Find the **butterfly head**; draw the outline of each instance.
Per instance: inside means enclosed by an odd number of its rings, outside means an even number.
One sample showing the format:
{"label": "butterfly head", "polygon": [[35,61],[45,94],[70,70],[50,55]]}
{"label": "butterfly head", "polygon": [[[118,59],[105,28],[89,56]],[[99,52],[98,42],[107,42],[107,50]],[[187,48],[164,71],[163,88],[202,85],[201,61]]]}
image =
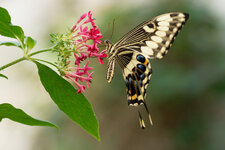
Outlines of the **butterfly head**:
{"label": "butterfly head", "polygon": [[112,53],[113,48],[112,50],[113,42],[112,44],[109,40],[105,40],[104,42],[106,46],[107,52],[106,52],[109,57],[110,55],[111,57]]}

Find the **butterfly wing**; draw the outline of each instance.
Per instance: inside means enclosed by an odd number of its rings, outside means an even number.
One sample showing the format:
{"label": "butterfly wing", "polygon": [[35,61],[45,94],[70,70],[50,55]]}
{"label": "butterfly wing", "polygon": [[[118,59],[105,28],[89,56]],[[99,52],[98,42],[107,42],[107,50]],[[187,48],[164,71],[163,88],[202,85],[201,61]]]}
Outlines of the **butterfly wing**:
{"label": "butterfly wing", "polygon": [[[131,106],[137,106],[143,104],[144,104],[145,107],[149,115],[149,118],[151,125],[152,123],[151,117],[146,104],[144,100],[145,100],[146,94],[146,89],[149,83],[150,78],[152,73],[152,71],[149,60],[148,61],[148,56],[143,54],[143,53],[130,50],[126,50],[119,53],[117,58],[120,65],[123,70],[123,76],[126,83],[126,89],[128,101],[128,105]],[[141,116],[140,112],[139,111],[139,116],[141,127],[143,128],[145,127],[144,122]]]}
{"label": "butterfly wing", "polygon": [[126,83],[127,90],[126,88],[128,99],[128,105],[136,105],[144,103],[144,99],[146,95],[146,89],[148,85],[151,76],[152,70],[148,58],[141,53],[139,52],[131,52],[130,50],[130,53],[126,52],[126,54],[120,54],[119,57],[120,61],[117,62],[119,62],[123,61],[124,58],[129,55],[129,56],[132,55],[131,58],[131,60],[123,68],[123,76]]}
{"label": "butterfly wing", "polygon": [[170,47],[178,33],[183,26],[187,20],[189,15],[185,13],[177,12],[173,12],[171,13],[167,13],[156,17],[139,25],[124,36],[115,44],[115,49],[118,49],[118,53],[124,49],[125,47],[132,50],[141,52],[153,59],[154,58],[161,59],[166,54],[167,54]]}

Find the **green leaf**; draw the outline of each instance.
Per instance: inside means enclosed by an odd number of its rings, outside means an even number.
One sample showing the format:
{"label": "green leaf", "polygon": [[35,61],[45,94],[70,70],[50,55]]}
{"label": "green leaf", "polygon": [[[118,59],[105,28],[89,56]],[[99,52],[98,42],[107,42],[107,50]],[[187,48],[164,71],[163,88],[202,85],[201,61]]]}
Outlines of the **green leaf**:
{"label": "green leaf", "polygon": [[41,81],[46,90],[49,94],[53,100],[63,112],[67,114],[69,118],[70,118],[98,140],[100,140],[99,133],[99,127],[98,122],[94,113],[91,105],[85,97],[81,94],[77,94],[76,91],[71,84],[64,79],[55,72],[48,67],[44,65],[37,62],[36,61],[37,68],[38,66],[38,71],[40,78]]}
{"label": "green leaf", "polygon": [[21,27],[17,26],[11,24],[11,18],[7,10],[1,7],[0,8],[0,35],[7,37],[13,38],[19,40],[22,44],[24,41],[24,33]]}
{"label": "green leaf", "polygon": [[0,77],[2,77],[8,79],[8,77],[0,73]]}
{"label": "green leaf", "polygon": [[10,46],[15,46],[21,48],[21,47],[20,43],[16,42],[0,42],[0,47],[1,45]]}
{"label": "green leaf", "polygon": [[0,103],[0,121],[4,118],[8,118],[8,119],[24,124],[34,126],[46,126],[58,128],[56,126],[48,122],[39,120],[34,118],[33,118],[25,113],[25,112],[20,109],[18,109],[14,107],[10,104],[6,103],[2,103],[1,105]]}
{"label": "green leaf", "polygon": [[26,37],[25,39],[25,43],[28,51],[31,51],[29,50],[33,49],[34,45],[35,47],[36,41],[35,39],[34,41],[34,39],[30,37]]}
{"label": "green leaf", "polygon": [[11,23],[11,18],[7,10],[1,7],[0,8],[0,22]]}
{"label": "green leaf", "polygon": [[0,35],[7,37],[13,38],[18,40],[22,42],[23,44],[24,40],[24,33],[21,27],[12,25],[11,24],[7,24],[3,22],[0,21]]}

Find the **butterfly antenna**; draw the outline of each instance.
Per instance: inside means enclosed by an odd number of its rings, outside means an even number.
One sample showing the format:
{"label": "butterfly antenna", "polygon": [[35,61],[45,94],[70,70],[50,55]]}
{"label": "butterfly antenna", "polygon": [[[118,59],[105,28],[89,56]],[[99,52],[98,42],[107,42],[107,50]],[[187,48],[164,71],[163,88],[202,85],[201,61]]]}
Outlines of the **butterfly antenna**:
{"label": "butterfly antenna", "polygon": [[143,129],[145,129],[145,124],[143,119],[139,110],[138,111],[139,117],[140,127]]}
{"label": "butterfly antenna", "polygon": [[113,20],[112,31],[109,39],[111,40],[114,32],[115,21],[115,17]]}
{"label": "butterfly antenna", "polygon": [[153,126],[153,124],[151,116],[147,106],[145,102],[143,103],[146,110],[148,114],[149,120],[151,125]]}

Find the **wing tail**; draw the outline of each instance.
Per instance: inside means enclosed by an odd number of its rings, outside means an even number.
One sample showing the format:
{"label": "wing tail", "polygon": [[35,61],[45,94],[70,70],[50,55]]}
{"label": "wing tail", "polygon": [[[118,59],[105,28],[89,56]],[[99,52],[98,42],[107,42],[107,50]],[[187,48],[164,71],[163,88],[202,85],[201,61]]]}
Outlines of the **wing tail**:
{"label": "wing tail", "polygon": [[148,114],[149,121],[152,126],[153,126],[153,122],[149,111],[147,106],[145,102],[144,101],[144,106]]}
{"label": "wing tail", "polygon": [[140,127],[143,129],[145,129],[145,124],[143,119],[139,110],[138,111],[139,117]]}
{"label": "wing tail", "polygon": [[[138,110],[139,118],[140,127],[143,129],[145,129],[146,125],[145,127],[145,123],[143,119],[143,118],[139,109],[140,109],[140,106],[138,106]],[[148,114],[148,117],[150,125],[154,126],[153,125],[153,122],[149,111],[147,106],[145,102],[143,102],[145,109]]]}

